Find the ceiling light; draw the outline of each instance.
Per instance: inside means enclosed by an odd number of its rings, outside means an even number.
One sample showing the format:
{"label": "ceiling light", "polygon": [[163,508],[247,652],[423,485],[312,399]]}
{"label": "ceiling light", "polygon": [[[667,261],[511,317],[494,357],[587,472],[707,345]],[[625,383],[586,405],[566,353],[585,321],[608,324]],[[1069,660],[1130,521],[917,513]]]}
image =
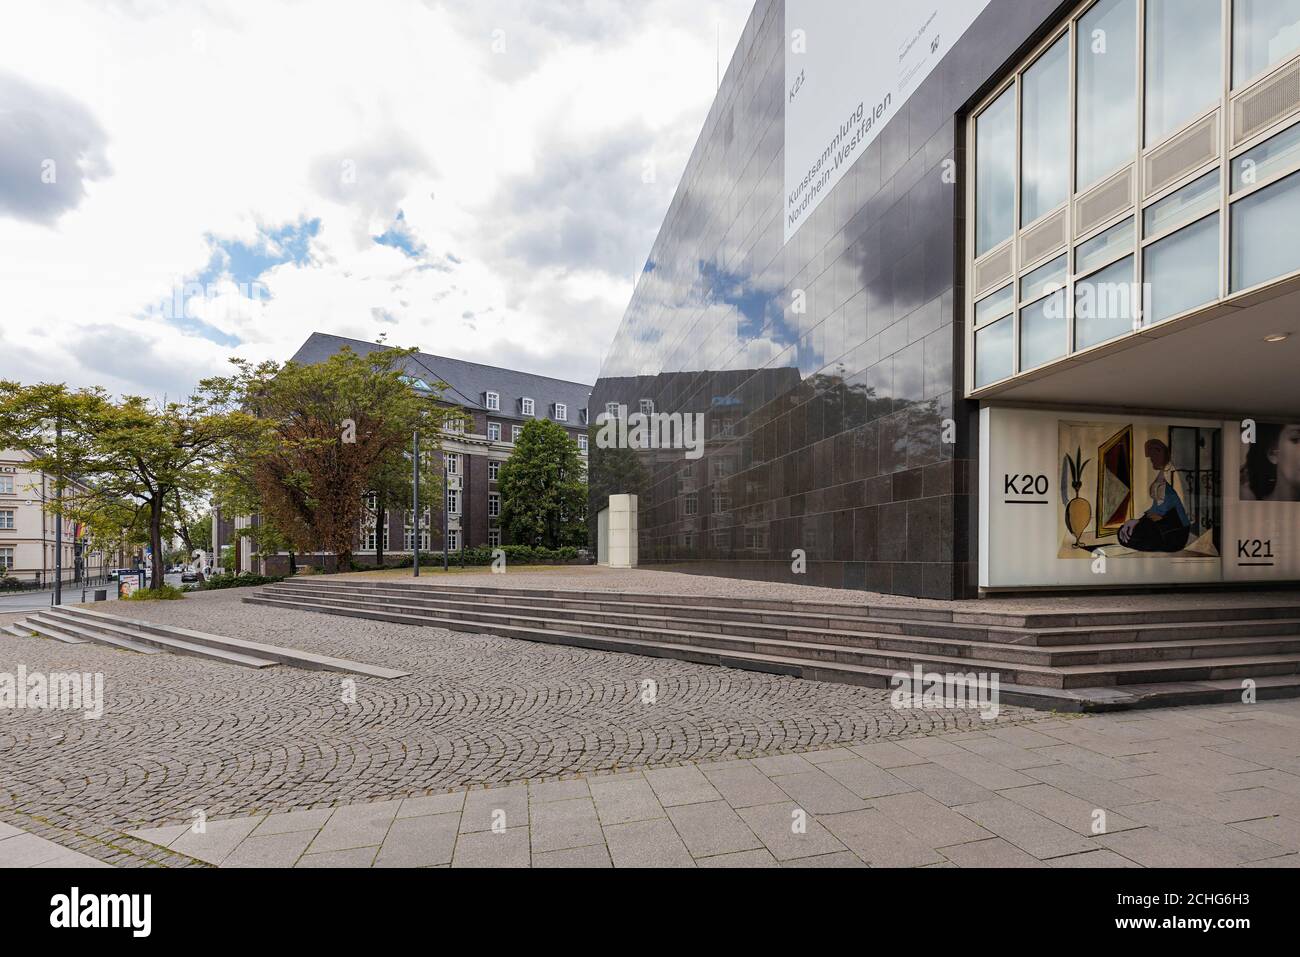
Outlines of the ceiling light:
{"label": "ceiling light", "polygon": [[1274,344],[1286,341],[1290,338],[1291,334],[1289,333],[1281,333],[1279,334],[1272,334],[1264,337],[1265,342]]}

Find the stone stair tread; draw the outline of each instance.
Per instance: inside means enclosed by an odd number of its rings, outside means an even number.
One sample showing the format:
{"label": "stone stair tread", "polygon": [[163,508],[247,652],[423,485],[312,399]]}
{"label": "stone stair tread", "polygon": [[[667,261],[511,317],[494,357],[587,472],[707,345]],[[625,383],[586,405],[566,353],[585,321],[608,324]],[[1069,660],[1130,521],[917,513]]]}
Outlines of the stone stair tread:
{"label": "stone stair tread", "polygon": [[[229,654],[260,660],[272,665],[278,664],[359,674],[382,679],[391,679],[410,676],[410,672],[254,641],[200,632],[169,625],[117,616],[81,607],[72,607],[67,610],[79,618],[86,618],[119,630],[136,631],[164,632],[166,638],[197,647],[221,650]],[[151,640],[155,634],[141,635],[141,640]]]}
{"label": "stone stair tread", "polygon": [[0,627],[0,631],[15,637],[27,638],[33,636],[33,632],[29,629],[19,623],[14,623]]}
{"label": "stone stair tread", "polygon": [[[301,582],[271,586],[284,595],[301,590],[316,594],[345,592],[349,594],[389,597],[413,597],[427,601],[461,601],[471,605],[474,597],[491,597],[485,606],[520,607],[520,601],[559,603],[576,601],[604,605],[643,605],[670,613],[599,610],[599,614],[706,621],[711,619],[698,617],[698,612],[713,612],[723,615],[802,617],[814,621],[850,622],[856,625],[938,625],[942,627],[988,630],[990,637],[1018,637],[1026,640],[996,642],[1002,644],[1032,644],[1028,639],[1040,637],[1063,638],[1078,634],[1127,634],[1154,630],[1175,631],[1192,630],[1216,623],[1222,627],[1292,627],[1300,636],[1300,614],[1296,617],[1232,618],[1221,621],[1203,620],[1117,624],[1029,626],[1007,624],[983,619],[997,616],[952,614],[948,621],[897,614],[904,609],[884,608],[879,610],[896,614],[843,614],[797,610],[786,611],[719,604],[677,604],[667,597],[635,595],[636,601],[622,601],[629,593],[613,593],[596,598],[555,598],[540,590],[507,588],[486,592],[473,591],[474,586],[443,585],[425,586],[366,586],[350,583],[339,585]],[[757,627],[784,628],[800,627],[762,621],[740,622]],[[846,633],[881,634],[854,627]],[[838,607],[847,612],[858,606],[847,605]],[[827,631],[835,628],[813,627],[808,630]],[[965,642],[971,639],[951,638],[942,640]],[[1192,640],[1168,638],[1164,641]]]}
{"label": "stone stair tread", "polygon": [[1300,667],[1300,652],[1295,654],[1261,655],[1236,657],[1181,659],[1141,662],[1054,666],[1051,670],[1062,674],[1073,675],[1107,672],[1112,673],[1128,673],[1142,671],[1177,671],[1192,668],[1207,669],[1295,663]]}
{"label": "stone stair tread", "polygon": [[[888,633],[864,632],[836,633],[858,639],[875,639],[897,644],[912,644],[976,650],[982,653],[979,657],[953,656],[958,660],[975,667],[997,667],[1044,674],[1076,668],[1072,673],[1115,669],[1105,661],[1079,665],[1051,664],[1050,656],[1081,653],[1094,654],[1132,650],[1187,650],[1254,643],[1294,642],[1300,647],[1300,636],[1240,636],[1143,642],[1103,643],[1062,646],[1032,646]],[[694,639],[739,641],[778,647],[794,647],[834,653],[857,653],[880,656],[908,656],[923,660],[953,660],[946,656],[899,648],[862,648],[854,645],[761,636],[733,635],[720,631],[700,632],[677,628],[656,627],[642,622],[655,616],[625,615],[636,623],[625,624],[591,621],[589,627],[619,627]],[[469,614],[488,619],[501,618],[506,625],[511,621],[538,622],[565,625],[565,620],[526,613],[534,610],[524,606],[490,604],[464,611],[457,609],[451,613]],[[399,608],[428,614],[443,610],[427,606],[404,604],[393,599],[347,595],[316,599],[331,602],[349,602],[381,608]],[[1029,661],[1007,661],[997,656],[999,652],[1021,654],[1037,649],[1045,660],[1040,663]],[[1222,657],[1194,658],[1190,656],[1175,663],[1213,667]],[[827,632],[783,627],[787,633],[802,633],[820,636]],[[1151,662],[1127,662],[1131,666],[1140,666]],[[524,613],[513,613],[508,610],[517,607]],[[665,622],[680,619],[662,618]]]}
{"label": "stone stair tread", "polygon": [[41,634],[69,643],[88,643],[103,644],[141,654],[151,655],[162,653],[160,649],[126,638],[108,635],[100,636],[89,634],[84,630],[58,620],[46,621],[43,616],[47,613],[41,615],[28,620],[31,628]]}
{"label": "stone stair tread", "polygon": [[[910,659],[938,662],[952,662],[975,668],[1030,671],[1047,674],[1054,671],[1050,666],[996,661],[989,659],[940,656],[904,650],[862,648],[851,646],[762,637],[729,635],[721,632],[693,632],[683,630],[630,625],[612,625],[594,621],[590,627],[623,628],[647,633],[685,639],[670,643],[692,647],[704,647],[693,643],[690,639],[723,640],[777,647],[797,648],[846,654],[857,654],[885,657],[905,656]],[[425,614],[403,616],[419,620],[437,621],[454,626],[470,623],[453,618],[441,618],[429,613],[439,610],[415,606],[375,602],[362,602],[352,599],[327,599],[338,605],[375,605],[381,609],[392,608],[420,611]],[[475,623],[508,627],[530,627],[511,622],[565,624],[563,620],[518,614],[507,615],[491,612],[474,612],[480,616],[507,619],[499,623]],[[890,640],[927,642],[933,639],[888,634],[873,636]],[[983,651],[990,643],[949,641],[954,646],[966,647],[977,646]],[[640,639],[601,635],[635,642]],[[563,631],[555,628],[541,628],[542,631]],[[725,649],[707,649],[728,653]],[[1019,646],[1005,646],[1021,650]],[[814,661],[801,657],[802,661]]]}
{"label": "stone stair tread", "polygon": [[225,649],[207,646],[175,637],[139,633],[117,625],[99,621],[85,621],[80,615],[63,612],[54,616],[58,621],[67,622],[69,631],[90,636],[110,635],[114,637],[167,651],[258,669],[275,666],[275,661]]}
{"label": "stone stair tread", "polygon": [[[1071,711],[1116,709],[1154,706],[1173,696],[1181,703],[1230,701],[1240,693],[1240,682],[1204,680],[1162,684],[1060,688],[1000,682],[999,693],[1005,703]],[[540,632],[511,626],[502,631],[518,633],[517,637],[535,641],[550,638],[566,638],[566,644],[639,653],[654,651],[687,655],[686,660],[702,660],[744,669],[748,665],[816,680],[833,680],[837,674],[876,678],[884,688],[899,670],[748,652],[736,652],[654,641],[548,630]],[[339,614],[339,609],[324,609],[304,601],[255,593],[242,599],[247,603]],[[1300,674],[1255,678],[1257,688],[1289,692],[1300,689]],[[456,621],[386,612],[386,618],[406,619],[410,624],[428,627],[431,622],[454,631]]]}

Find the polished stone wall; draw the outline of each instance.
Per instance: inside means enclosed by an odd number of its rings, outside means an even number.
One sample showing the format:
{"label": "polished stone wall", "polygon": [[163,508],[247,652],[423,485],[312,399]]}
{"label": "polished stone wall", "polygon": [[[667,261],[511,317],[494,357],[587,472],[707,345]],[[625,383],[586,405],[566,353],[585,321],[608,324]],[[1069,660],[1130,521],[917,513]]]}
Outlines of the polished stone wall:
{"label": "polished stone wall", "polygon": [[592,427],[591,478],[593,517],[610,494],[638,494],[641,564],[714,574],[945,598],[972,595],[975,587],[977,411],[961,398],[965,132],[962,112],[1063,11],[1054,0],[996,0],[891,121],[789,243],[783,245],[784,38],[788,33],[784,0],[758,0],[604,366],[589,407],[593,419],[613,402],[635,415],[648,399],[655,412],[700,415],[705,429],[704,456],[693,462],[680,450],[599,449]]}

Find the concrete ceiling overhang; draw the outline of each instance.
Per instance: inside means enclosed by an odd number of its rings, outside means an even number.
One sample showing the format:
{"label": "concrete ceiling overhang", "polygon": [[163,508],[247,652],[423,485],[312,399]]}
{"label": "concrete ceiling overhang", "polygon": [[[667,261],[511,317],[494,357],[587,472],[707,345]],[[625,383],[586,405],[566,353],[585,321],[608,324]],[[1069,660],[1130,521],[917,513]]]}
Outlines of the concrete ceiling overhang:
{"label": "concrete ceiling overhang", "polygon": [[[1113,406],[1138,409],[1200,412],[1256,418],[1273,417],[1295,422],[1300,415],[1300,279],[1296,279],[1110,343],[976,395],[979,400],[1070,406]],[[1266,342],[1267,336],[1290,334],[1283,342]]]}

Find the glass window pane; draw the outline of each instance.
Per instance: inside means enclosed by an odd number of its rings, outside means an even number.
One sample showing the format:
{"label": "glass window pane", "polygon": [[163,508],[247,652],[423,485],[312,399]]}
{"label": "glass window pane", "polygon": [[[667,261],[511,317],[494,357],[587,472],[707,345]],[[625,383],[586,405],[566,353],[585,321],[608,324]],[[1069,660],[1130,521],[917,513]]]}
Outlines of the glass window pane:
{"label": "glass window pane", "polygon": [[1235,203],[1232,208],[1231,229],[1231,254],[1232,290],[1236,291],[1257,285],[1300,268],[1300,244],[1296,241],[1295,224],[1300,221],[1300,174],[1294,174]]}
{"label": "glass window pane", "polygon": [[1221,0],[1147,0],[1146,111],[1146,143],[1151,146],[1161,141],[1220,99],[1222,92]]}
{"label": "glass window pane", "polygon": [[1063,255],[1028,274],[1021,280],[1021,302],[1031,301],[1048,292],[1065,285],[1067,273],[1067,257]]}
{"label": "glass window pane", "polygon": [[975,323],[977,327],[983,325],[992,320],[1008,315],[1014,311],[1014,285],[1008,285],[1001,290],[987,297],[975,305]]}
{"label": "glass window pane", "polygon": [[1011,236],[1015,225],[1015,91],[1012,87],[977,118],[976,170],[976,256],[982,255]]}
{"label": "glass window pane", "polygon": [[1013,371],[1013,319],[1008,317],[978,331],[975,338],[976,360],[976,387],[982,387],[1011,376]]}
{"label": "glass window pane", "polygon": [[1269,139],[1232,160],[1232,191],[1236,192],[1263,182],[1272,176],[1284,172],[1293,167],[1300,166],[1300,125],[1296,125]]}
{"label": "glass window pane", "polygon": [[1234,88],[1240,87],[1300,49],[1300,0],[1234,0],[1233,6]]}
{"label": "glass window pane", "polygon": [[1121,255],[1131,252],[1134,245],[1134,217],[1129,218],[1080,245],[1076,251],[1075,273],[1087,273],[1098,266]]}
{"label": "glass window pane", "polygon": [[1149,237],[1176,226],[1180,223],[1188,222],[1218,207],[1221,201],[1220,172],[1216,169],[1144,210],[1144,236]]}
{"label": "glass window pane", "polygon": [[1022,170],[1021,223],[1027,225],[1064,203],[1068,193],[1069,139],[1069,51],[1067,34],[1038,59],[1022,77],[1022,127],[1021,134]]}
{"label": "glass window pane", "polygon": [[1144,322],[1149,325],[1217,300],[1219,291],[1219,217],[1216,213],[1147,247],[1144,253],[1144,265],[1150,300]]}
{"label": "glass window pane", "polygon": [[1066,292],[1063,290],[1021,310],[1021,352],[1020,371],[1027,371],[1064,356],[1068,345],[1068,325]]}
{"label": "glass window pane", "polygon": [[1136,154],[1137,51],[1136,46],[1137,0],[1100,0],[1078,23],[1078,93],[1077,189],[1082,190],[1133,160]]}
{"label": "glass window pane", "polygon": [[1137,291],[1134,287],[1134,259],[1130,257],[1076,283],[1075,322],[1075,349],[1082,350],[1106,341],[1133,330]]}

